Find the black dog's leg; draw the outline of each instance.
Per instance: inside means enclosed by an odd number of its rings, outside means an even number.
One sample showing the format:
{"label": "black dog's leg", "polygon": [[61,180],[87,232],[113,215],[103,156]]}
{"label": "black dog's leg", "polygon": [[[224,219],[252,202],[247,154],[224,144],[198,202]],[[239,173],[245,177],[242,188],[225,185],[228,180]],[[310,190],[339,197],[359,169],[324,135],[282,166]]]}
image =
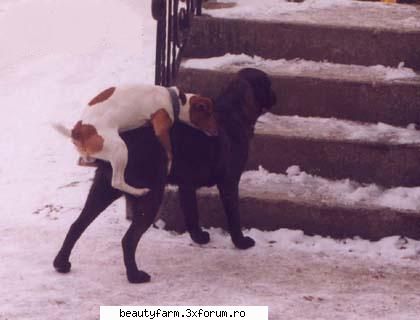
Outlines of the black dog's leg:
{"label": "black dog's leg", "polygon": [[225,211],[227,218],[229,232],[232,240],[235,246],[239,249],[247,249],[255,245],[255,241],[249,237],[244,237],[241,228],[240,216],[239,209],[239,201],[238,182],[229,183],[225,181],[217,185],[219,192]]}
{"label": "black dog's leg", "polygon": [[92,185],[83,209],[79,216],[74,222],[70,228],[62,245],[62,246],[54,260],[53,264],[56,270],[61,273],[65,273],[69,272],[71,268],[71,264],[69,261],[70,254],[75,244],[87,227],[93,222],[96,217],[121,195],[121,192],[112,188],[108,180],[102,179],[104,177],[95,176],[95,179]]}
{"label": "black dog's leg", "polygon": [[209,233],[202,230],[199,224],[199,216],[198,212],[196,194],[196,190],[193,186],[187,185],[180,185],[179,188],[180,205],[184,214],[186,226],[192,240],[199,244],[207,244],[210,240]]}
{"label": "black dog's leg", "polygon": [[136,250],[141,237],[154,221],[158,211],[163,193],[163,186],[159,196],[156,194],[156,190],[152,190],[149,194],[141,198],[136,198],[129,196],[127,196],[128,203],[132,209],[132,213],[133,213],[131,225],[122,239],[122,244],[124,259],[128,281],[132,283],[142,283],[150,281],[150,275],[145,272],[138,269],[135,257]]}

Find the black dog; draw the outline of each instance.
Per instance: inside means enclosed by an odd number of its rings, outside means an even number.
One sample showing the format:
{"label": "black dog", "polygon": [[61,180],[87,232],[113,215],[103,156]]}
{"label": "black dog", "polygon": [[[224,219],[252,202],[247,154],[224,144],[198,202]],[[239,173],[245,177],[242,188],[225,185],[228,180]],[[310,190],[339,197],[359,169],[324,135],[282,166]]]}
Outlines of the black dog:
{"label": "black dog", "polygon": [[[271,83],[265,72],[248,68],[240,71],[237,76],[215,101],[216,114],[219,127],[219,137],[209,137],[201,132],[180,123],[175,124],[171,133],[174,155],[172,170],[169,179],[171,183],[179,185],[181,205],[185,215],[186,225],[193,241],[202,244],[209,242],[209,234],[203,231],[199,225],[196,198],[196,188],[217,185],[226,213],[230,235],[237,248],[245,249],[255,245],[254,239],[243,236],[240,223],[238,185],[247,160],[250,140],[253,136],[255,123],[258,117],[275,103],[275,96],[271,88]],[[122,240],[124,259],[128,281],[138,283],[149,281],[150,277],[147,273],[138,269],[135,259],[135,250],[142,235],[154,221],[161,202],[166,182],[166,157],[151,128],[145,127],[121,134],[129,150],[129,160],[125,171],[127,183],[136,187],[147,187],[152,190],[144,196],[138,198],[124,194],[133,213],[131,225]],[[71,267],[69,257],[76,242],[87,227],[104,209],[124,193],[112,188],[111,183],[112,170],[109,164],[98,160],[98,167],[85,205],[80,215],[72,225],[54,261],[54,266],[58,272],[69,272]]]}
{"label": "black dog", "polygon": [[235,246],[240,249],[247,249],[255,244],[253,239],[243,236],[240,222],[238,186],[241,175],[244,170],[248,157],[250,141],[254,133],[254,126],[258,117],[274,105],[276,99],[271,87],[271,82],[265,73],[259,70],[247,68],[240,71],[237,76],[215,101],[215,108],[219,129],[219,137],[209,137],[187,126],[180,123],[173,127],[171,134],[174,151],[174,166],[169,178],[169,183],[179,185],[180,204],[184,213],[186,226],[193,241],[205,245],[209,240],[209,234],[200,228],[197,208],[196,191],[201,186],[217,186],[227,217],[228,229]]}

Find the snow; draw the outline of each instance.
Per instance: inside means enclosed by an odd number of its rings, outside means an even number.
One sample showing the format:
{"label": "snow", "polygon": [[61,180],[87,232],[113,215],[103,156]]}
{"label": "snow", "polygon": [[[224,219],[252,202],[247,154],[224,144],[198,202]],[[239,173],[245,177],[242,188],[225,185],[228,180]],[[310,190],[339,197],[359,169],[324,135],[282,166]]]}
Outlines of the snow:
{"label": "snow", "polygon": [[[254,197],[262,197],[269,196],[269,198],[283,199],[301,201],[308,203],[326,203],[330,205],[346,206],[360,208],[393,209],[402,212],[412,211],[416,212],[420,211],[420,187],[403,187],[385,188],[381,185],[361,183],[349,179],[333,180],[309,174],[304,171],[297,165],[293,165],[288,168],[284,174],[269,172],[261,166],[256,170],[247,171],[243,173],[240,182],[240,191],[243,196],[251,195]],[[203,188],[203,192],[217,193],[217,187],[212,187],[210,188]],[[172,191],[177,187],[171,186]]]}
{"label": "snow", "polygon": [[361,79],[369,81],[388,81],[408,79],[417,77],[416,73],[413,69],[405,67],[403,61],[397,67],[388,67],[380,65],[373,66],[347,65],[335,63],[331,63],[326,61],[320,62],[297,59],[290,60],[282,59],[275,60],[269,59],[264,59],[258,56],[251,56],[244,54],[232,54],[228,53],[223,56],[215,57],[204,59],[190,59],[186,60],[181,64],[185,68],[223,70],[230,68],[255,67],[266,71],[270,74],[286,74],[290,76],[300,76],[304,75],[309,76],[342,78],[345,76],[347,80],[354,79]]}
{"label": "snow", "polygon": [[387,4],[380,2],[345,0],[306,0],[302,2],[291,2],[284,0],[266,0],[262,1],[256,0],[222,0],[221,3],[236,3],[237,5],[231,8],[215,9],[204,10],[204,13],[216,17],[234,19],[243,19],[269,21],[279,21],[291,23],[328,25],[337,25],[349,28],[366,28],[389,29],[397,31],[404,29],[418,32],[420,28],[420,12],[416,6],[410,5],[403,5]]}
{"label": "snow", "polygon": [[254,190],[252,191],[263,194],[281,194],[286,192],[289,197],[297,198],[305,196],[307,198],[309,197],[315,201],[327,201],[349,206],[359,207],[367,205],[371,207],[388,208],[399,210],[405,210],[420,211],[420,187],[397,187],[387,189],[374,184],[362,184],[349,179],[335,180],[331,180],[309,174],[301,170],[299,166],[294,165],[288,168],[285,174],[281,174],[271,173],[261,167],[257,170],[245,172],[242,176],[240,187],[242,192]]}
{"label": "snow", "polygon": [[[352,0],[307,0],[300,3],[296,2],[289,2],[285,0],[265,0],[265,2],[253,0],[242,0],[239,4],[232,8],[213,10],[210,9],[205,11],[207,13],[213,16],[235,18],[265,17],[270,18],[283,14],[290,13],[294,13],[311,9],[322,9],[337,6],[352,6]],[[238,3],[238,1],[232,0],[225,0],[219,2],[230,3]]]}
{"label": "snow", "polygon": [[383,123],[365,123],[353,121],[330,118],[290,116],[281,116],[270,113],[266,113],[258,119],[256,127],[257,132],[270,134],[274,133],[289,137],[300,137],[314,139],[327,139],[341,141],[369,143],[392,145],[399,145],[406,144],[415,147],[420,147],[420,131],[414,130],[412,124],[407,128],[398,127]]}
{"label": "snow", "polygon": [[[98,319],[99,305],[269,305],[270,319],[417,319],[420,312],[418,292],[419,284],[419,241],[391,236],[376,243],[358,239],[340,241],[326,238],[305,236],[301,231],[281,230],[273,232],[246,231],[258,240],[256,247],[245,252],[234,249],[229,237],[222,230],[211,230],[212,242],[205,246],[194,245],[186,234],[180,235],[153,228],[146,233],[139,246],[137,258],[143,268],[152,275],[152,282],[144,285],[129,285],[125,278],[120,241],[129,223],[124,216],[124,202],[120,200],[111,205],[86,232],[76,246],[72,256],[73,270],[66,276],[53,271],[52,261],[69,227],[82,209],[94,170],[75,166],[77,155],[70,143],[51,129],[50,123],[57,120],[72,125],[88,100],[100,90],[110,85],[133,82],[153,83],[154,37],[155,23],[150,17],[149,1],[131,0],[31,0],[9,1],[0,0],[0,42],[2,46],[0,53],[0,104],[1,132],[0,192],[4,198],[0,203],[0,320]],[[324,182],[315,177],[308,177],[297,168],[290,168],[287,175],[275,178],[265,171],[246,173],[243,179],[251,179],[254,174],[268,180],[289,179]],[[411,197],[415,190],[407,189]],[[398,194],[395,201],[402,201]]]}

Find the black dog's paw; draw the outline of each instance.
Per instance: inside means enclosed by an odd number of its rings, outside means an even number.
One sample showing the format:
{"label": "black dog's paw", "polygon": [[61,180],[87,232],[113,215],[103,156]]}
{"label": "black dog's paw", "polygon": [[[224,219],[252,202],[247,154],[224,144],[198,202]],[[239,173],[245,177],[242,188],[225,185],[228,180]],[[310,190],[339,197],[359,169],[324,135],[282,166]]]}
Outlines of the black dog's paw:
{"label": "black dog's paw", "polygon": [[66,273],[70,272],[71,268],[71,264],[68,260],[60,258],[58,255],[54,260],[53,265],[57,272],[62,273]]}
{"label": "black dog's paw", "polygon": [[139,270],[139,271],[127,273],[127,278],[130,283],[143,283],[150,282],[151,278],[151,276],[147,273],[143,271]]}
{"label": "black dog's paw", "polygon": [[190,236],[192,240],[196,243],[201,245],[209,243],[210,239],[210,236],[208,232],[200,230],[196,230],[198,231],[190,232]]}
{"label": "black dog's paw", "polygon": [[243,237],[239,238],[233,239],[233,242],[235,246],[239,249],[244,250],[252,247],[255,245],[255,241],[252,238],[248,237]]}

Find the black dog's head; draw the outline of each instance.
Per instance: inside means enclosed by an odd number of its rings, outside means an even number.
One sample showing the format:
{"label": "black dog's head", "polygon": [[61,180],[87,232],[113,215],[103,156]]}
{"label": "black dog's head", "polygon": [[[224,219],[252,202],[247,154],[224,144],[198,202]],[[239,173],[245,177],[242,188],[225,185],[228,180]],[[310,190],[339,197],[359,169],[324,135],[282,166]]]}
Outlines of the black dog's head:
{"label": "black dog's head", "polygon": [[276,103],[276,96],[271,87],[271,81],[266,73],[258,69],[252,68],[243,68],[238,73],[238,78],[247,82],[251,88],[254,98],[254,102],[246,105],[248,108],[252,108],[254,110],[246,110],[247,114],[248,112],[252,118],[257,118],[264,113],[270,110],[272,106]]}
{"label": "black dog's head", "polygon": [[238,125],[245,129],[252,137],[254,131],[254,127],[257,120],[262,114],[270,110],[272,106],[276,103],[276,97],[271,86],[271,81],[267,74],[260,70],[252,68],[244,68],[239,71],[233,79],[229,83],[215,101],[215,110],[217,114],[218,124],[232,133],[234,130],[233,126]]}

